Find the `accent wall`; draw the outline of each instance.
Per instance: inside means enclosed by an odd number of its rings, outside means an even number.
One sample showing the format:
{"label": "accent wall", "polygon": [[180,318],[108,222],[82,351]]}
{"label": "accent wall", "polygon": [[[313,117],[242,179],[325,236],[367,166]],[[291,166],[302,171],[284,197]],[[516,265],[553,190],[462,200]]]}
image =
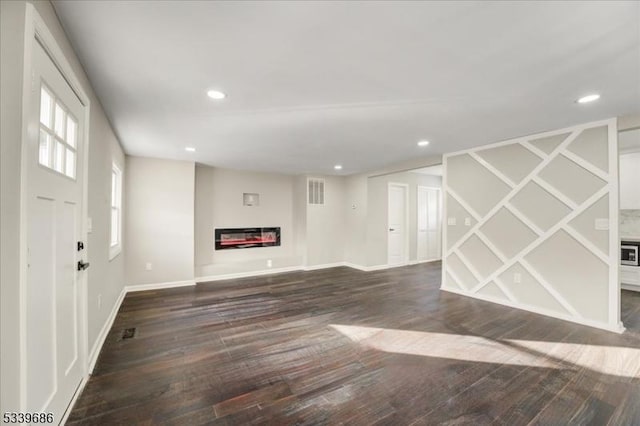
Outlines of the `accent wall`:
{"label": "accent wall", "polygon": [[622,331],[620,320],[620,288],[618,280],[618,172],[616,119],[611,119],[511,140],[445,155],[444,160],[445,211],[444,216],[444,258],[442,284],[444,290],[614,331]]}

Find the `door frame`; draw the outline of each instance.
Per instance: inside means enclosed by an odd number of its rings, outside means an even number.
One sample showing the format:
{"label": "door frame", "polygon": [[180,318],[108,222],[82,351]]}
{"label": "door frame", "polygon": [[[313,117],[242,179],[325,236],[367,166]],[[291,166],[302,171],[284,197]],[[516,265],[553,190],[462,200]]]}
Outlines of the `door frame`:
{"label": "door frame", "polygon": [[[20,383],[20,410],[25,412],[27,401],[27,366],[26,362],[27,346],[26,324],[27,320],[26,297],[28,270],[28,242],[27,235],[28,213],[28,146],[30,138],[36,137],[38,128],[29,128],[30,114],[37,105],[31,105],[31,91],[36,83],[33,78],[33,59],[36,42],[40,44],[83,105],[84,130],[83,135],[84,151],[82,161],[82,178],[81,231],[79,238],[86,243],[88,232],[87,226],[88,210],[88,167],[90,112],[90,98],[84,90],[71,65],[43,19],[32,4],[27,2],[25,13],[24,53],[22,99],[22,124],[20,162],[20,212],[19,299]],[[79,355],[82,368],[82,379],[79,387],[68,406],[71,407],[87,380],[88,376],[88,308],[87,273],[78,276],[80,314],[79,319],[80,351]],[[62,425],[70,413],[68,409],[60,420]],[[85,248],[87,257],[90,249]]]}
{"label": "door frame", "polygon": [[[387,243],[387,266],[393,267],[404,266],[408,264],[410,256],[409,252],[410,248],[409,228],[409,205],[410,207],[409,199],[410,195],[409,190],[409,184],[397,182],[388,182],[387,187],[387,218],[385,232]],[[404,239],[404,258],[401,263],[392,265],[389,264],[389,231],[390,227],[389,218],[390,196],[390,191],[392,186],[402,187],[405,192],[404,218],[405,222]]]}
{"label": "door frame", "polygon": [[439,195],[439,216],[440,222],[439,226],[440,242],[440,257],[430,259],[420,260],[418,258],[418,239],[420,230],[417,225],[418,223],[418,218],[416,218],[416,262],[423,263],[442,260],[443,252],[443,194],[442,187],[433,186],[425,185],[417,185],[416,192],[416,215],[419,210],[418,202],[420,189],[434,189],[438,191]]}

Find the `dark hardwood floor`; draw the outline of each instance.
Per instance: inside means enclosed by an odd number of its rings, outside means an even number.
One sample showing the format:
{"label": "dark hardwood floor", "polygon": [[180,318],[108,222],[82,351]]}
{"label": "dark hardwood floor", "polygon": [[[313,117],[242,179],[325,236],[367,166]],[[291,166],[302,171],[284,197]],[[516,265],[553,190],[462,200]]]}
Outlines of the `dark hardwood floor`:
{"label": "dark hardwood floor", "polygon": [[[375,272],[363,272],[345,267],[201,284],[191,287],[127,294],[101,353],[96,369],[71,413],[68,424],[125,425],[143,424],[194,425],[200,424],[229,425],[261,424],[430,425],[449,424],[640,425],[640,293],[624,292],[622,306],[626,332],[620,335],[439,291],[440,263],[431,263]],[[123,329],[136,327],[134,338],[122,340]]]}

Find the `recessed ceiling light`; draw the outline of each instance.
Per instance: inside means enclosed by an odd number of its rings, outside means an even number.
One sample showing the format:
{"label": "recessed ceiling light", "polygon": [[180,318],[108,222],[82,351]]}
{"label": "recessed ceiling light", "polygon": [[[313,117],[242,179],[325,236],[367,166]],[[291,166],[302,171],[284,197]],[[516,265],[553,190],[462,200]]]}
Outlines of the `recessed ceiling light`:
{"label": "recessed ceiling light", "polygon": [[423,147],[428,146],[430,142],[427,140],[422,140],[417,143],[418,146]]}
{"label": "recessed ceiling light", "polygon": [[601,95],[597,94],[589,94],[591,95],[587,95],[580,98],[575,102],[580,103],[587,103],[595,101],[599,99]]}
{"label": "recessed ceiling light", "polygon": [[224,99],[226,96],[226,94],[220,91],[216,90],[209,90],[207,93],[208,96],[213,99],[218,100]]}
{"label": "recessed ceiling light", "polygon": [[194,147],[185,147],[185,151],[190,152],[195,152],[196,150],[196,148]]}
{"label": "recessed ceiling light", "polygon": [[343,168],[342,165],[338,165],[340,164],[334,166],[335,171],[336,170],[341,170]]}

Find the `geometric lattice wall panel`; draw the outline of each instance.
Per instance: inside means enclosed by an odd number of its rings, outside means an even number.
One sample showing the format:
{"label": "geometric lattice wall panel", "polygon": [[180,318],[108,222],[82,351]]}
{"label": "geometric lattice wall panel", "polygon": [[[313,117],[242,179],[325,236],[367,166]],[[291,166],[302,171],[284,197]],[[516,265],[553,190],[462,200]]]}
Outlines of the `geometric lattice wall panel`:
{"label": "geometric lattice wall panel", "polygon": [[453,254],[447,258],[447,272],[450,272],[456,281],[457,284],[468,290],[475,285],[477,281],[473,274],[461,260],[457,255]]}
{"label": "geometric lattice wall panel", "polygon": [[447,168],[450,172],[447,184],[449,188],[462,198],[467,204],[479,214],[483,216],[510,191],[510,187],[470,156],[465,154],[448,158]]}
{"label": "geometric lattice wall panel", "polygon": [[[516,300],[519,303],[535,307],[540,309],[552,311],[562,315],[570,314],[547,289],[546,290],[520,263],[516,263],[509,268],[498,277],[503,286],[506,287]],[[519,277],[519,282],[516,282],[515,276]]]}
{"label": "geometric lattice wall panel", "polygon": [[534,154],[529,150],[519,144],[508,145],[477,151],[476,154],[482,158],[515,183],[519,183],[524,178],[543,160],[540,157]]}
{"label": "geometric lattice wall panel", "polygon": [[595,321],[606,321],[608,317],[608,283],[609,267],[590,251],[561,229],[531,252],[525,258],[532,266],[564,299],[569,300],[574,309],[583,317]]}
{"label": "geometric lattice wall panel", "polygon": [[582,131],[578,136],[566,149],[574,153],[598,168],[604,172],[608,172],[608,126],[601,126]]}
{"label": "geometric lattice wall panel", "polygon": [[571,133],[570,132],[562,134],[536,139],[529,140],[529,143],[547,154],[549,154],[559,146]]}
{"label": "geometric lattice wall panel", "polygon": [[446,285],[450,287],[454,287],[458,290],[468,290],[468,288],[457,282],[457,280],[448,272],[446,272]]}
{"label": "geometric lattice wall panel", "polygon": [[486,296],[490,297],[493,299],[501,299],[507,301],[510,300],[501,289],[497,286],[495,282],[491,281],[476,293]]}
{"label": "geometric lattice wall panel", "polygon": [[537,238],[537,234],[534,232],[512,213],[503,207],[479,229],[497,249],[508,258],[512,258]]}
{"label": "geometric lattice wall panel", "polygon": [[503,264],[497,256],[492,252],[490,248],[475,235],[472,235],[461,245],[459,250],[469,263],[472,268],[479,273],[482,278],[486,278]]}
{"label": "geometric lattice wall panel", "polygon": [[546,231],[571,212],[571,209],[555,197],[534,182],[528,182],[509,202],[523,214],[541,230]]}
{"label": "geometric lattice wall panel", "polygon": [[[618,170],[616,137],[616,119],[610,119],[443,155],[444,217],[457,223],[443,227],[443,239],[446,252],[443,256],[442,289],[618,332],[623,330],[620,320],[619,255],[616,242],[618,235]],[[464,225],[464,218],[470,218],[470,225]]]}
{"label": "geometric lattice wall panel", "polygon": [[569,222],[569,226],[574,229],[593,244],[605,254],[609,252],[609,230],[596,229],[596,219],[602,219],[608,221],[609,213],[609,197],[606,195],[599,200],[574,219]]}
{"label": "geometric lattice wall panel", "polygon": [[[447,241],[447,250],[460,239],[465,233],[469,231],[470,227],[475,225],[477,222],[471,213],[469,212],[452,197],[447,193],[447,215],[444,220],[444,224],[446,225],[448,238]],[[449,223],[448,218],[455,219],[455,225]],[[471,222],[469,226],[465,226],[465,219],[467,219]]]}
{"label": "geometric lattice wall panel", "polygon": [[580,204],[604,186],[606,182],[565,157],[561,155],[556,157],[540,172],[540,177],[573,201]]}

